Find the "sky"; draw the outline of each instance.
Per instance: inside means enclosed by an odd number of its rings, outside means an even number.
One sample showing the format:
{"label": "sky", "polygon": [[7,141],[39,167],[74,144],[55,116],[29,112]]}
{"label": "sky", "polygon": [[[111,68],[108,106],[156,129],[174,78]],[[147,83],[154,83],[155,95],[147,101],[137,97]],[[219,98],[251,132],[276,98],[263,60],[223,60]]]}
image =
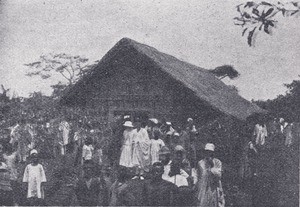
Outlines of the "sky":
{"label": "sky", "polygon": [[0,83],[11,89],[10,92],[20,96],[25,96],[34,91],[41,91],[48,96],[51,92],[50,85],[57,83],[57,79],[43,80],[39,78],[26,77],[27,68],[24,64],[36,61],[40,55],[51,53],[64,53],[83,56],[89,59],[91,63],[102,58],[108,50],[123,37],[127,37],[156,48],[161,51],[203,68],[210,69],[226,64],[232,65],[241,73],[240,77],[234,80],[224,80],[226,84],[235,85],[239,90],[240,95],[249,100],[254,99],[266,100],[274,98],[279,94],[285,93],[286,89],[283,84],[299,78],[300,52],[300,29],[299,18],[292,17],[279,19],[278,25],[271,36],[260,32],[255,40],[255,47],[248,47],[246,38],[241,36],[242,29],[233,24],[233,19],[237,14],[235,6],[247,0],[191,0],[187,1],[177,0],[0,0]]}

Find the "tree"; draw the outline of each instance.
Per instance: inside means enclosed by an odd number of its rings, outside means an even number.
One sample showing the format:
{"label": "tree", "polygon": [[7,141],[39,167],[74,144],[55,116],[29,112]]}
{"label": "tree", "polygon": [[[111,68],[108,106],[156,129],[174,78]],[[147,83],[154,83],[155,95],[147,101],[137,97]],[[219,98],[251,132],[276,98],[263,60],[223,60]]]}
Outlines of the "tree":
{"label": "tree", "polygon": [[91,67],[88,63],[88,58],[83,58],[79,56],[74,56],[63,53],[55,54],[41,55],[38,61],[24,65],[29,67],[31,71],[25,75],[32,77],[33,76],[39,76],[43,79],[51,78],[55,74],[59,74],[67,81],[67,85],[72,85],[77,82],[79,78],[86,74]]}
{"label": "tree", "polygon": [[266,33],[270,35],[271,33],[271,29],[274,28],[277,22],[276,17],[280,15],[284,17],[288,17],[293,16],[298,13],[299,13],[300,9],[300,2],[295,2],[283,3],[279,2],[276,4],[274,4],[263,1],[259,3],[256,3],[252,1],[248,1],[248,2],[241,4],[236,7],[239,15],[233,19],[235,20],[234,24],[243,27],[242,35],[243,37],[246,33],[248,34],[247,38],[247,42],[249,46],[253,46],[253,39],[256,33],[260,31],[264,31]]}
{"label": "tree", "polygon": [[225,65],[217,67],[214,69],[209,71],[211,72],[220,79],[222,79],[226,77],[229,77],[230,79],[234,79],[238,77],[240,75],[238,71],[234,69],[234,67],[230,65]]}
{"label": "tree", "polygon": [[280,95],[276,98],[272,100],[262,101],[253,101],[262,108],[263,108],[269,111],[273,116],[278,117],[282,117],[286,119],[291,122],[294,121],[300,121],[300,80],[294,80],[293,82],[289,84],[285,84],[288,90],[286,94],[284,95]]}

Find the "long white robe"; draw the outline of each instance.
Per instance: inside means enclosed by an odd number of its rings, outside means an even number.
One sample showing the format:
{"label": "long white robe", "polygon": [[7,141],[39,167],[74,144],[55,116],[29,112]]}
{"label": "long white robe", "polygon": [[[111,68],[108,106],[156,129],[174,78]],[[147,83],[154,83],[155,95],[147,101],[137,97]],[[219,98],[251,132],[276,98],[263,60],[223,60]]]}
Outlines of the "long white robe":
{"label": "long white robe", "polygon": [[213,167],[208,166],[207,161],[206,159],[202,159],[198,164],[198,181],[196,185],[197,185],[197,200],[198,198],[197,206],[204,207],[221,207],[225,206],[225,202],[220,177],[221,179],[222,165],[222,164],[220,160],[214,158],[213,161]]}
{"label": "long white robe", "polygon": [[126,167],[133,167],[132,158],[133,147],[134,131],[133,129],[125,129],[123,133],[124,141],[121,152],[120,160],[119,164]]}
{"label": "long white robe", "polygon": [[154,140],[156,139],[151,139],[150,155],[151,157],[151,164],[155,164],[154,163],[159,161],[159,152],[162,147],[166,145],[164,143],[162,139]]}
{"label": "long white robe", "polygon": [[141,168],[142,169],[146,169],[144,168],[150,165],[150,143],[151,143],[149,138],[148,133],[145,128],[141,128],[138,132],[136,128],[135,130],[134,128],[133,133],[134,147],[132,156],[132,160],[133,166],[137,166]]}

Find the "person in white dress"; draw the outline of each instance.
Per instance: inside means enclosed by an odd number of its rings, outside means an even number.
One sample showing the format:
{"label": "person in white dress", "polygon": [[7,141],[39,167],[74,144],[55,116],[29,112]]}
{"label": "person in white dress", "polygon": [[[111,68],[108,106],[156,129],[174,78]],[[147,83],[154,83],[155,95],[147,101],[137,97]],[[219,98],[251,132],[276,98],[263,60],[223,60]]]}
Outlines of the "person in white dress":
{"label": "person in white dress", "polygon": [[93,157],[94,149],[92,143],[92,138],[88,137],[83,147],[82,154],[82,164],[91,162]]}
{"label": "person in white dress", "polygon": [[134,146],[132,158],[133,166],[137,167],[137,169],[140,169],[139,175],[143,175],[144,170],[145,171],[149,171],[150,161],[150,141],[147,130],[141,127],[141,121],[137,120],[135,124],[137,128],[133,130],[133,134]]}
{"label": "person in white dress", "polygon": [[42,204],[42,199],[43,201],[44,197],[43,183],[47,182],[45,172],[43,166],[39,163],[37,151],[35,149],[31,150],[30,155],[32,162],[26,166],[24,173],[23,180],[24,183],[27,183],[28,187],[27,192],[27,198],[29,202],[30,205],[38,206]]}
{"label": "person in white dress", "polygon": [[161,135],[160,131],[156,130],[154,131],[153,132],[153,139],[151,139],[150,153],[151,159],[151,164],[155,164],[154,163],[159,161],[159,152],[164,145],[165,147],[165,145],[162,139],[160,139],[160,133]]}
{"label": "person in white dress", "polygon": [[125,129],[123,133],[124,141],[121,151],[120,162],[118,163],[122,166],[129,167],[133,167],[132,159],[133,145],[133,125],[131,121],[127,121],[122,125],[126,128]]}
{"label": "person in white dress", "polygon": [[61,133],[61,135],[62,139],[60,143],[59,143],[61,147],[61,155],[65,155],[66,153],[66,147],[69,142],[69,135],[71,130],[71,126],[70,125],[67,121],[63,120],[60,124],[59,126],[59,130]]}

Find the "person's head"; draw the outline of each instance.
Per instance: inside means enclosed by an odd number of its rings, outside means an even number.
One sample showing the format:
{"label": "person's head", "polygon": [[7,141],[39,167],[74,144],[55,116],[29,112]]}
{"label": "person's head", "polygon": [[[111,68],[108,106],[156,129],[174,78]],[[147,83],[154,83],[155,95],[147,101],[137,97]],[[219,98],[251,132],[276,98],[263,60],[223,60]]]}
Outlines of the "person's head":
{"label": "person's head", "polygon": [[32,165],[33,164],[38,164],[39,160],[38,158],[38,154],[37,150],[33,149],[32,151],[31,149],[30,156]]}
{"label": "person's head", "polygon": [[181,168],[180,162],[177,162],[175,161],[171,163],[169,175],[171,177],[175,175],[179,175],[180,173],[180,166]]}
{"label": "person's head", "polygon": [[172,123],[170,122],[166,122],[166,129],[169,130],[171,129],[172,125]]}
{"label": "person's head", "polygon": [[85,141],[85,145],[91,145],[93,141],[91,137],[87,137]]}
{"label": "person's head", "polygon": [[153,133],[155,141],[156,140],[160,139],[160,135],[161,135],[159,130],[154,130]]}
{"label": "person's head", "polygon": [[208,158],[213,158],[214,157],[215,145],[211,143],[207,143],[205,146],[205,157]]}
{"label": "person's head", "polygon": [[162,178],[162,176],[164,172],[164,165],[160,162],[155,162],[152,166],[151,172],[152,178],[152,179],[157,180],[163,179]]}
{"label": "person's head", "polygon": [[168,147],[164,146],[160,149],[159,154],[159,160],[162,164],[167,165],[169,163],[170,159],[170,151]]}
{"label": "person's head", "polygon": [[177,145],[174,150],[174,158],[176,161],[181,162],[184,158],[184,149],[181,145]]}
{"label": "person's head", "polygon": [[179,142],[180,136],[178,132],[175,132],[173,135],[173,141],[174,143],[178,143]]}
{"label": "person's head", "polygon": [[142,124],[140,118],[136,118],[135,123],[135,127],[139,129],[141,128]]}

